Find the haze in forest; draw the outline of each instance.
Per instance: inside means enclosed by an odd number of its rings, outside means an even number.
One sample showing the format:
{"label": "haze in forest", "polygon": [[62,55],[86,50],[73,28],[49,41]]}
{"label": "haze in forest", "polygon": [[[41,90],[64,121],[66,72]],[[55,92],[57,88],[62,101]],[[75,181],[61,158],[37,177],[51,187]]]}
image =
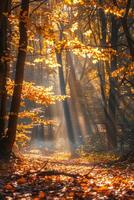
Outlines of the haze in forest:
{"label": "haze in forest", "polygon": [[22,151],[36,148],[43,149],[47,151],[71,152],[72,155],[81,150],[89,152],[96,151],[112,151],[116,152],[129,151],[133,145],[133,62],[134,57],[133,36],[133,14],[132,9],[133,5],[132,1],[104,1],[100,0],[88,1],[84,0],[46,1],[32,1],[28,0],[18,1],[7,1],[0,1],[0,145],[1,143],[0,152],[2,158],[9,157],[13,151],[14,142]]}

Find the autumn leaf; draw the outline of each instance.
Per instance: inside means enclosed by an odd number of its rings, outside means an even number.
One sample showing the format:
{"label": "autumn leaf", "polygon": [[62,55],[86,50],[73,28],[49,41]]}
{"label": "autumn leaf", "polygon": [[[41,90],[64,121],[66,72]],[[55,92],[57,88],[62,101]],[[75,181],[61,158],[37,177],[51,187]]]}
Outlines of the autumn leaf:
{"label": "autumn leaf", "polygon": [[10,191],[14,190],[14,187],[9,183],[5,185],[4,188],[5,190],[9,190]]}
{"label": "autumn leaf", "polygon": [[108,190],[108,187],[106,186],[102,186],[98,188],[97,191],[100,192],[104,192]]}
{"label": "autumn leaf", "polygon": [[40,199],[44,199],[46,196],[45,192],[41,191],[39,193],[39,197]]}
{"label": "autumn leaf", "polygon": [[21,185],[21,184],[25,184],[26,183],[26,179],[23,177],[21,177],[21,178],[17,180],[17,183]]}

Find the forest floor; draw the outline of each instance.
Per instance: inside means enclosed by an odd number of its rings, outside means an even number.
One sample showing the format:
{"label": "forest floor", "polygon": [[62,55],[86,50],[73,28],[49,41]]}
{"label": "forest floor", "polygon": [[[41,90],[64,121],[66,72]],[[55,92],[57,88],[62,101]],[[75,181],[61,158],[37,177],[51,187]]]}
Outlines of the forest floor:
{"label": "forest floor", "polygon": [[67,200],[65,199],[74,200],[97,200],[101,199],[118,200],[134,200],[134,163],[128,164],[130,163],[106,164],[110,159],[112,160],[115,158],[111,156],[97,155],[92,155],[75,158],[71,158],[66,154],[62,154],[56,153],[52,155],[46,155],[40,154],[39,150],[35,150],[30,153],[24,154],[23,160],[15,160],[10,163],[6,163],[0,166],[0,200],[40,200]]}

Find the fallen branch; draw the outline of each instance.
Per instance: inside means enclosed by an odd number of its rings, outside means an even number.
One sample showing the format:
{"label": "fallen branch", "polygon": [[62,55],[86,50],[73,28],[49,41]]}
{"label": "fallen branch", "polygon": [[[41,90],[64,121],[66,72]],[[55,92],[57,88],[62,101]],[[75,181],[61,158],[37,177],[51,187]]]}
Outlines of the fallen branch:
{"label": "fallen branch", "polygon": [[67,176],[74,178],[78,178],[76,177],[80,176],[78,177],[82,176],[79,174],[75,174],[62,172],[55,170],[51,170],[49,171],[42,171],[38,173],[37,172],[37,176],[54,176],[58,175]]}
{"label": "fallen branch", "polygon": [[41,171],[37,170],[39,171],[30,172],[23,174],[13,174],[12,176],[8,176],[0,177],[0,178],[8,180],[10,179],[12,181],[16,181],[18,179],[22,178],[22,177],[27,179],[28,177],[32,175],[41,176],[58,176],[56,175],[60,176],[58,175],[67,176],[73,178],[81,177],[81,175],[79,174],[75,174],[62,172],[55,170]]}

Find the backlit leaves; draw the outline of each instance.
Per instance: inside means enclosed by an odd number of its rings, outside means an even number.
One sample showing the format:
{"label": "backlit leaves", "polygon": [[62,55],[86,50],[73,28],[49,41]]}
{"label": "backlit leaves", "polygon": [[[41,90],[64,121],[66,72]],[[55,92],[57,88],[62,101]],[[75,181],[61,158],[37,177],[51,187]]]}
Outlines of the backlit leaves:
{"label": "backlit leaves", "polygon": [[[65,99],[66,98],[65,96],[55,95],[54,94],[51,87],[47,88],[46,88],[42,86],[35,86],[35,84],[34,83],[26,82],[24,80],[22,94],[22,99],[24,99],[25,98],[30,100],[38,104],[44,105],[47,106],[51,104],[53,104],[57,101],[60,101]],[[12,80],[9,80],[7,84],[7,91],[9,95],[12,95],[12,91],[13,91],[14,84]]]}

